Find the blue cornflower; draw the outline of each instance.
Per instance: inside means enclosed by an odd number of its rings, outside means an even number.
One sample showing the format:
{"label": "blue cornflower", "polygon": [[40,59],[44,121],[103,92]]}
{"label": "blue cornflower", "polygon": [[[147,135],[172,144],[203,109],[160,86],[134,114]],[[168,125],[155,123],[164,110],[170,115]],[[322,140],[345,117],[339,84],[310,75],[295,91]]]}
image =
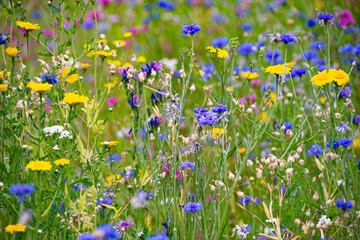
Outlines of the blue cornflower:
{"label": "blue cornflower", "polygon": [[165,1],[162,0],[157,2],[158,7],[159,7],[166,11],[170,11],[175,9],[176,7],[176,6],[175,2]]}
{"label": "blue cornflower", "polygon": [[254,44],[250,43],[244,43],[240,45],[237,51],[238,53],[238,54],[246,56],[247,55],[252,55],[254,54],[254,50],[256,50],[256,48]]}
{"label": "blue cornflower", "polygon": [[305,59],[309,61],[310,61],[317,58],[318,57],[318,53],[315,51],[309,50],[305,50],[307,51],[303,51],[303,55],[301,55],[303,59]]}
{"label": "blue cornflower", "polygon": [[270,90],[270,91],[274,92],[272,91],[275,91],[275,85],[271,83],[265,83],[263,84],[262,84],[260,88],[261,88],[261,90],[265,92]]}
{"label": "blue cornflower", "polygon": [[247,239],[250,232],[251,232],[252,228],[251,224],[247,225],[249,224],[244,224],[240,227],[239,225],[235,225],[234,229],[232,230],[237,234],[235,235],[239,236],[237,237],[243,239],[241,238]]}
{"label": "blue cornflower", "polygon": [[202,67],[201,70],[203,74],[201,75],[203,80],[206,81],[208,81],[216,72],[215,73],[215,68],[213,64],[209,63],[205,63]]}
{"label": "blue cornflower", "polygon": [[281,52],[278,50],[277,49],[274,53],[273,50],[270,50],[265,53],[266,60],[268,64],[271,64],[272,59],[272,55],[274,54],[273,61],[273,65],[281,64],[283,63],[283,59],[281,57]]}
{"label": "blue cornflower", "polygon": [[339,147],[339,143],[337,139],[330,138],[328,142],[326,143],[326,147],[328,148],[332,148],[334,150],[338,148]]}
{"label": "blue cornflower", "polygon": [[17,183],[19,184],[14,184],[10,186],[10,193],[17,196],[19,201],[21,202],[23,201],[25,196],[29,194],[33,193],[34,189],[35,189],[35,185],[33,184],[27,184]]}
{"label": "blue cornflower", "polygon": [[293,125],[291,122],[283,122],[282,126],[282,130],[285,132],[288,130],[292,129]]}
{"label": "blue cornflower", "polygon": [[185,204],[183,208],[184,211],[188,213],[190,212],[194,212],[195,213],[200,210],[202,209],[202,203],[200,202],[190,202],[186,204]]}
{"label": "blue cornflower", "polygon": [[354,205],[353,204],[351,201],[347,201],[347,202],[342,198],[341,198],[337,200],[335,204],[335,206],[336,206],[343,209],[343,210],[348,209],[352,209]]}
{"label": "blue cornflower", "polygon": [[86,19],[83,21],[82,28],[87,29],[91,29],[95,27],[95,21],[91,19],[87,20]]}
{"label": "blue cornflower", "polygon": [[189,34],[189,35],[193,35],[201,30],[201,26],[200,25],[191,23],[192,24],[187,25],[183,25],[182,28],[182,33],[186,35]]}
{"label": "blue cornflower", "polygon": [[134,171],[132,170],[130,170],[127,175],[127,172],[120,171],[120,173],[119,173],[122,177],[127,178],[135,177],[134,176]]}
{"label": "blue cornflower", "polygon": [[75,184],[74,186],[73,184],[73,189],[77,191],[78,191],[82,190],[83,193],[86,189],[86,186],[82,184]]}
{"label": "blue cornflower", "polygon": [[315,19],[307,19],[306,27],[313,27],[317,25],[317,20]]}
{"label": "blue cornflower", "polygon": [[305,72],[307,72],[305,68],[293,68],[291,71],[291,75],[293,78],[297,77],[301,77],[307,73]]}
{"label": "blue cornflower", "polygon": [[253,26],[252,25],[248,23],[244,23],[242,26],[243,31],[245,32],[249,32],[253,30]]}
{"label": "blue cornflower", "polygon": [[297,42],[297,37],[289,33],[288,33],[281,35],[281,42],[285,42],[283,43],[287,44],[291,42]]}
{"label": "blue cornflower", "polygon": [[319,50],[319,45],[321,49],[325,49],[325,43],[323,42],[315,41],[311,43],[309,44],[311,45],[309,45],[311,49],[318,50]]}
{"label": "blue cornflower", "polygon": [[356,45],[354,48],[354,52],[352,53],[358,56],[360,56],[360,44]]}
{"label": "blue cornflower", "polygon": [[157,233],[159,234],[155,234],[149,237],[146,237],[145,240],[166,240],[170,239],[168,237],[165,233]]}
{"label": "blue cornflower", "polygon": [[339,145],[344,147],[346,148],[352,145],[353,144],[353,140],[350,138],[340,138],[339,143]]}
{"label": "blue cornflower", "polygon": [[334,17],[334,15],[329,13],[320,13],[320,15],[319,13],[317,17],[319,20],[323,20],[325,23],[330,20]]}
{"label": "blue cornflower", "polygon": [[216,114],[213,112],[205,112],[207,113],[202,113],[198,118],[198,122],[200,126],[207,126],[205,125],[213,126],[217,123],[216,121],[217,117],[216,119]]}
{"label": "blue cornflower", "polygon": [[58,75],[57,75],[44,74],[40,75],[40,78],[43,80],[47,80],[49,84],[50,84],[54,85],[58,83],[58,79],[57,77]]}
{"label": "blue cornflower", "polygon": [[360,160],[358,160],[358,169],[360,172]]}
{"label": "blue cornflower", "polygon": [[10,44],[10,41],[8,37],[10,34],[0,34],[0,46],[6,43],[7,40]]}
{"label": "blue cornflower", "polygon": [[360,125],[360,115],[355,116],[353,118],[353,122],[359,125]]}
{"label": "blue cornflower", "polygon": [[181,164],[181,169],[183,170],[187,169],[191,169],[191,170],[195,171],[195,163],[189,162],[190,161],[186,161]]}
{"label": "blue cornflower", "polygon": [[213,112],[218,113],[222,113],[227,111],[227,106],[225,105],[220,105],[222,104],[218,105],[210,110]]}
{"label": "blue cornflower", "polygon": [[115,153],[111,155],[111,160],[110,160],[110,156],[107,156],[107,160],[109,161],[119,162],[120,160],[121,159],[119,154]]}
{"label": "blue cornflower", "polygon": [[101,239],[119,239],[121,236],[121,234],[115,230],[115,228],[110,224],[102,224],[100,227],[95,230],[94,235],[97,236],[101,236],[100,240]]}
{"label": "blue cornflower", "polygon": [[353,54],[355,49],[355,47],[351,44],[346,44],[344,45],[339,48],[339,52],[343,54]]}
{"label": "blue cornflower", "polygon": [[348,128],[348,123],[343,121],[341,121],[341,123],[335,128],[336,130],[337,131],[343,134],[345,133]]}
{"label": "blue cornflower", "polygon": [[220,48],[225,47],[228,43],[228,38],[225,36],[221,37],[218,37],[213,39],[211,43],[211,45],[215,48]]}
{"label": "blue cornflower", "polygon": [[250,204],[252,200],[252,196],[251,195],[244,197],[240,198],[239,203],[245,205],[245,206],[249,204],[249,202]]}
{"label": "blue cornflower", "polygon": [[206,108],[194,108],[194,111],[195,115],[202,115],[200,114],[204,113],[208,112],[208,109]]}
{"label": "blue cornflower", "polygon": [[350,87],[346,87],[345,89],[341,90],[340,91],[339,95],[339,99],[343,98],[343,99],[347,97],[351,97],[351,92],[352,92]]}
{"label": "blue cornflower", "polygon": [[105,208],[108,208],[105,206],[101,204],[109,205],[112,205],[113,203],[113,199],[111,198],[105,197],[100,201],[98,198],[97,203],[97,204]]}
{"label": "blue cornflower", "polygon": [[308,149],[306,153],[309,156],[317,156],[317,157],[321,155],[323,151],[323,150],[320,145],[316,144],[314,144],[311,146],[312,147]]}
{"label": "blue cornflower", "polygon": [[78,240],[98,240],[98,238],[92,234],[90,233],[85,233],[80,235],[79,234]]}
{"label": "blue cornflower", "polygon": [[227,18],[223,15],[218,13],[216,14],[214,14],[213,17],[213,21],[216,23],[218,23],[223,21]]}

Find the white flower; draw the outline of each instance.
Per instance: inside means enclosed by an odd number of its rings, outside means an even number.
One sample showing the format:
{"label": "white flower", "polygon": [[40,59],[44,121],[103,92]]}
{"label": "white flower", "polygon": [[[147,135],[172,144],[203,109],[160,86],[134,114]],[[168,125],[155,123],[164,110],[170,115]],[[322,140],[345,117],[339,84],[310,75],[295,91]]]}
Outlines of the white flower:
{"label": "white flower", "polygon": [[59,150],[60,148],[59,149],[58,145],[55,145],[53,148],[53,150]]}
{"label": "white flower", "polygon": [[332,222],[329,217],[328,219],[326,215],[322,215],[322,216],[319,220],[319,221],[316,226],[317,228],[321,229],[325,229],[331,227],[332,223]]}

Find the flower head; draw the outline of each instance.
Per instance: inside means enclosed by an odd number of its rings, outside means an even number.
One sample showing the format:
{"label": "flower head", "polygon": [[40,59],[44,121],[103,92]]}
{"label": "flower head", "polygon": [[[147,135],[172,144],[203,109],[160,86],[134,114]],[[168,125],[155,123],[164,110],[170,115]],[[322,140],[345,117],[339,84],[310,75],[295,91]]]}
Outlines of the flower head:
{"label": "flower head", "polygon": [[335,206],[336,206],[343,209],[344,210],[348,209],[352,209],[354,206],[352,202],[350,201],[345,201],[345,199],[341,198],[337,200],[335,204]]}
{"label": "flower head", "polygon": [[353,140],[350,138],[340,138],[339,141],[339,145],[346,148],[352,145],[353,145]]}
{"label": "flower head", "polygon": [[252,228],[251,224],[247,225],[249,224],[244,224],[240,227],[239,225],[235,225],[235,229],[234,227],[233,232],[237,232],[236,233],[239,238],[247,238],[249,233],[250,233]]}
{"label": "flower head", "polygon": [[79,80],[79,75],[77,74],[71,74],[71,75],[67,77],[65,81],[71,83],[73,83]]}
{"label": "flower head", "polygon": [[29,89],[31,89],[36,92],[41,93],[43,93],[49,90],[54,86],[48,83],[36,83],[32,81],[31,81],[27,84],[26,88]]}
{"label": "flower head", "polygon": [[15,232],[25,232],[25,231],[27,227],[27,226],[22,225],[18,223],[15,225],[9,225],[5,227],[5,231],[8,232],[10,232],[12,234]]}
{"label": "flower head", "polygon": [[314,156],[318,157],[322,154],[323,150],[320,145],[316,144],[313,144],[312,147],[307,150],[306,154],[309,156]]}
{"label": "flower head", "polygon": [[329,13],[320,13],[321,14],[318,14],[317,18],[320,20],[324,20],[322,21],[326,22],[330,20],[334,17],[334,15]]}
{"label": "flower head", "polygon": [[83,95],[79,96],[81,95],[71,92],[67,93],[65,93],[65,98],[64,96],[63,102],[65,102],[70,105],[76,105],[90,101],[89,100],[89,98]]}
{"label": "flower head", "polygon": [[149,237],[146,237],[145,240],[169,240],[168,236],[164,233],[157,233],[159,234],[155,234]]}
{"label": "flower head", "polygon": [[224,36],[225,37],[218,37],[213,39],[211,43],[212,46],[216,48],[220,48],[225,47],[228,43],[229,42],[228,38]]}
{"label": "flower head", "polygon": [[326,69],[321,72],[319,72],[310,79],[313,85],[318,86],[323,86],[333,81],[333,78],[328,74]]}
{"label": "flower head", "polygon": [[193,35],[201,30],[201,26],[200,25],[191,23],[192,24],[187,25],[183,25],[182,28],[182,33],[185,35],[190,34],[188,35]]}
{"label": "flower head", "polygon": [[37,30],[41,29],[40,28],[39,24],[33,24],[29,22],[16,21],[17,26],[18,26],[23,29],[27,31]]}
{"label": "flower head", "polygon": [[17,183],[19,184],[14,184],[10,186],[10,193],[14,195],[17,195],[19,201],[22,202],[24,198],[24,196],[30,194],[34,191],[35,187],[34,184],[27,184]]}
{"label": "flower head", "polygon": [[7,89],[8,88],[8,84],[0,84],[0,92],[5,92]]}
{"label": "flower head", "polygon": [[7,49],[5,50],[8,56],[12,57],[16,57],[21,51],[14,47],[7,47],[9,48],[5,48]]}
{"label": "flower head", "polygon": [[41,77],[40,78],[43,80],[48,80],[48,83],[54,85],[58,83],[58,79],[57,77],[58,75],[43,74],[39,76]]}
{"label": "flower head", "polygon": [[0,46],[6,43],[6,41],[10,42],[9,38],[7,37],[11,34],[1,34],[0,32]]}
{"label": "flower head", "polygon": [[244,78],[248,80],[258,79],[257,78],[259,77],[258,73],[254,72],[255,73],[251,72],[247,71],[249,72],[242,72],[240,75]]}
{"label": "flower head", "polygon": [[291,70],[291,68],[287,66],[286,68],[284,64],[279,64],[277,65],[269,66],[266,68],[265,69],[265,73],[268,72],[269,72],[276,75],[287,74],[289,74]]}
{"label": "flower head", "polygon": [[338,70],[334,69],[330,69],[328,73],[329,77],[330,77],[331,81],[335,81],[339,86],[345,85],[350,79],[347,73],[340,69]]}
{"label": "flower head", "polygon": [[50,171],[52,167],[51,163],[46,161],[42,161],[36,160],[37,161],[32,161],[28,164],[27,164],[26,168],[29,169],[33,170],[34,171]]}
{"label": "flower head", "polygon": [[281,42],[285,42],[283,43],[287,44],[291,42],[297,42],[297,40],[296,36],[293,35],[289,33],[285,33],[287,34],[281,35]]}
{"label": "flower head", "polygon": [[87,63],[81,63],[81,68],[84,70],[88,69],[91,65]]}
{"label": "flower head", "polygon": [[116,231],[114,227],[110,224],[104,224],[99,227],[93,232],[93,235],[97,237],[97,239],[116,239],[120,238],[120,233]]}
{"label": "flower head", "polygon": [[228,51],[224,49],[219,49],[218,47],[217,52],[217,57],[220,58],[225,58],[229,55]]}
{"label": "flower head", "polygon": [[63,166],[68,165],[70,164],[70,160],[69,159],[61,158],[61,159],[56,160],[55,159],[54,164],[58,166],[60,165]]}
{"label": "flower head", "polygon": [[201,202],[195,203],[197,202],[190,202],[186,204],[185,204],[183,208],[184,211],[188,213],[190,212],[194,212],[195,213],[200,210],[202,209],[202,205]]}
{"label": "flower head", "polygon": [[109,148],[114,146],[119,142],[117,141],[104,141],[106,142],[101,142],[101,145],[104,145]]}

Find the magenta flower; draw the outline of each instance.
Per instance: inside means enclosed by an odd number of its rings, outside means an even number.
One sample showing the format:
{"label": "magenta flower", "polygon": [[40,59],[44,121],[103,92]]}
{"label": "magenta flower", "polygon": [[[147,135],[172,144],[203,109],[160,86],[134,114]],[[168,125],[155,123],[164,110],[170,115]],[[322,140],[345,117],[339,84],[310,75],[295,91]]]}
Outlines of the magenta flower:
{"label": "magenta flower", "polygon": [[116,104],[117,98],[116,96],[112,96],[114,97],[110,97],[107,101],[108,104],[112,106],[114,106]]}
{"label": "magenta flower", "polygon": [[352,16],[352,13],[348,10],[346,9],[342,11],[341,17],[339,21],[339,24],[341,28],[345,28],[351,25],[356,23]]}

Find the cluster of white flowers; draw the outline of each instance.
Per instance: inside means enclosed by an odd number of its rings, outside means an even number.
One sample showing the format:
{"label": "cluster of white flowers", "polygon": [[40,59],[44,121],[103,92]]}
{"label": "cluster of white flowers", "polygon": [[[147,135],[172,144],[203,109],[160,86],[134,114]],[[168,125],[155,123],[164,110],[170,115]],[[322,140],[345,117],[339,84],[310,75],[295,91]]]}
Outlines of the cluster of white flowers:
{"label": "cluster of white flowers", "polygon": [[328,228],[332,226],[332,222],[329,217],[328,219],[326,215],[322,215],[322,216],[319,220],[316,226],[316,227],[320,229],[324,229]]}
{"label": "cluster of white flowers", "polygon": [[72,138],[71,132],[65,129],[63,126],[59,125],[55,125],[51,127],[47,127],[43,129],[43,131],[45,134],[45,136],[54,136],[52,135],[56,134],[60,133],[59,139],[68,138]]}

